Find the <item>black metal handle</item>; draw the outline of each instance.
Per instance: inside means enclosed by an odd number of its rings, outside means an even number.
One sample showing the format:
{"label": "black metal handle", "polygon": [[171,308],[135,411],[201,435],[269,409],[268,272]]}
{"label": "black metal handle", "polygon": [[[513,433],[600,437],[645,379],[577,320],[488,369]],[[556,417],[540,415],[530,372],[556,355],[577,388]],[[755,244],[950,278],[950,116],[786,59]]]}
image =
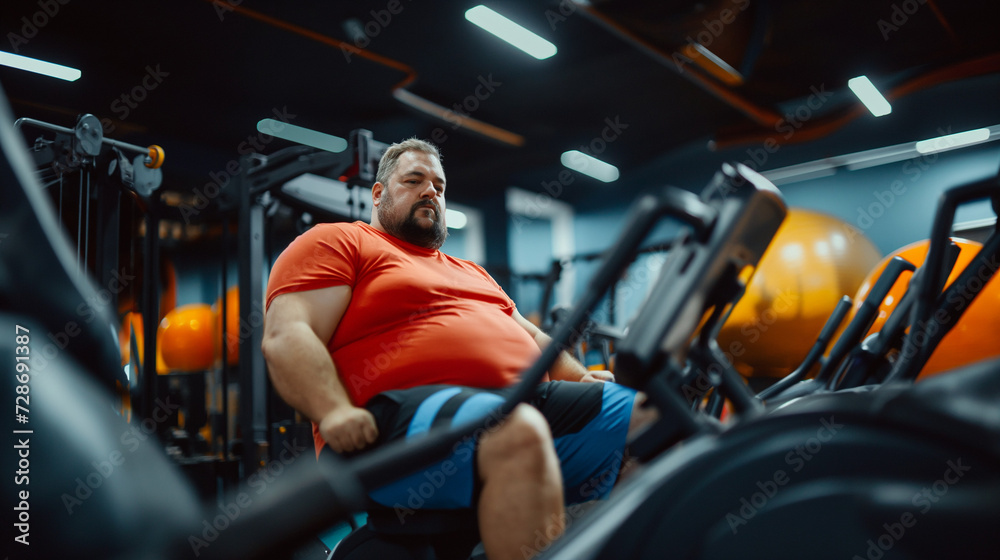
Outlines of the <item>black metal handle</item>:
{"label": "black metal handle", "polygon": [[[917,296],[916,290],[912,288],[918,285],[923,274],[924,266],[913,272],[908,288],[900,300],[895,311],[887,318],[877,338],[871,346],[871,350],[874,354],[882,356],[898,343],[908,325],[914,302]],[[945,278],[950,274],[962,249],[955,243],[951,241],[946,249],[942,265],[942,274]]]}
{"label": "black metal handle", "polygon": [[[904,340],[900,354],[885,382],[914,381],[936,346],[930,339],[940,340],[958,320],[965,308],[957,309],[949,322],[940,325],[930,320],[937,309],[944,309],[937,304],[946,277],[942,273],[942,265],[957,207],[964,203],[991,198],[995,207],[1000,196],[1000,181],[996,176],[961,186],[946,191],[940,196],[930,236],[930,244],[924,266],[926,270],[915,289],[917,295],[910,323],[910,333]],[[973,274],[983,265],[987,247],[993,248],[993,241],[998,236],[994,232],[977,256],[960,275]],[[921,334],[924,338],[922,343],[917,339]],[[937,330],[933,333],[929,332],[931,327]],[[994,271],[990,270],[990,278]]]}
{"label": "black metal handle", "polygon": [[798,368],[756,396],[760,400],[766,400],[780,395],[783,391],[802,380],[821,358],[834,334],[848,314],[853,303],[849,296],[843,296],[825,323],[816,341]]}
{"label": "black metal handle", "polygon": [[901,257],[893,257],[888,264],[863,302],[852,320],[838,339],[825,362],[816,377],[817,381],[824,384],[829,384],[838,370],[842,361],[852,349],[858,345],[873,323],[880,305],[902,272],[915,270],[915,266]]}

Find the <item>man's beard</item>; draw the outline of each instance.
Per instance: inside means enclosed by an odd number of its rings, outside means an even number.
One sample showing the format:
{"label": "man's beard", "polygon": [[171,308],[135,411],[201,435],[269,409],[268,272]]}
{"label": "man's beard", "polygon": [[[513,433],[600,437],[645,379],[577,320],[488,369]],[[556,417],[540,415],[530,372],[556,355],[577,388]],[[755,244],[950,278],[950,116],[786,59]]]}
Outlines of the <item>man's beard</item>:
{"label": "man's beard", "polygon": [[[381,203],[377,209],[380,224],[387,232],[404,241],[425,248],[436,250],[442,246],[448,235],[447,229],[442,221],[441,209],[435,202],[427,200],[419,201],[412,206],[406,217],[394,222],[390,213],[395,204],[387,191]],[[432,227],[427,228],[420,225],[415,215],[419,208],[432,205],[435,215]]]}

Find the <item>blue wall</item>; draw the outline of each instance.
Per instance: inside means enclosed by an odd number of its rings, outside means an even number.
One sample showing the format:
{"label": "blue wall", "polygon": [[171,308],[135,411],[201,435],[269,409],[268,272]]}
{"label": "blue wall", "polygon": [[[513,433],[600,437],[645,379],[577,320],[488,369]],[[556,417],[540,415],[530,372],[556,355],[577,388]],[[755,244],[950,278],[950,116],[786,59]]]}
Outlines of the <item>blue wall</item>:
{"label": "blue wall", "polygon": [[[780,186],[790,207],[801,207],[829,213],[858,228],[885,254],[912,242],[927,238],[938,198],[942,191],[958,185],[996,175],[1000,169],[1000,143],[992,143],[953,151],[928,155],[901,162],[853,171],[839,170],[836,175]],[[663,254],[644,255],[629,268],[618,287],[615,318],[607,315],[607,302],[602,303],[594,318],[623,327],[634,316],[658,271],[663,259]],[[575,224],[578,253],[595,252],[609,247],[625,225],[629,200],[616,207],[578,211]],[[957,222],[996,216],[987,201],[962,207],[955,218]],[[577,297],[598,266],[597,261],[577,264]],[[693,171],[675,183],[697,191],[710,177],[704,166],[696,166],[704,175],[698,180]],[[651,242],[670,239],[678,230],[676,223],[665,223],[651,237]]]}
{"label": "blue wall", "polygon": [[[627,324],[637,311],[651,283],[657,277],[664,253],[650,253],[639,256],[620,278],[616,288],[615,312],[613,318],[609,314],[609,304],[607,296],[597,307],[593,315],[594,320],[621,326]],[[624,205],[577,214],[574,226],[578,254],[603,252],[611,247],[626,228],[631,201],[623,201]],[[581,294],[600,265],[601,260],[575,261],[577,297]],[[670,220],[664,220],[649,236],[644,246],[649,246],[665,242],[674,238],[680,229],[680,224]]]}
{"label": "blue wall", "polygon": [[449,228],[448,232],[448,236],[444,244],[441,248],[441,251],[451,256],[458,258],[465,259],[470,258],[466,249],[467,236],[465,231],[461,229],[455,229]]}
{"label": "blue wall", "polygon": [[540,309],[544,290],[544,283],[535,279],[524,279],[522,275],[545,275],[550,269],[553,257],[552,248],[552,225],[548,219],[540,218],[533,219],[517,215],[508,215],[508,224],[509,264],[512,274],[510,297],[514,300],[520,312],[526,317],[533,313],[538,313],[541,320],[544,311]]}
{"label": "blue wall", "polygon": [[[927,238],[939,195],[948,188],[996,175],[1000,169],[1000,145],[988,144],[981,147],[929,155],[902,162],[855,171],[839,170],[836,175],[780,187],[789,205],[823,211],[835,215],[864,232],[885,255],[909,243]],[[957,222],[995,216],[986,201],[961,208],[956,218]]]}

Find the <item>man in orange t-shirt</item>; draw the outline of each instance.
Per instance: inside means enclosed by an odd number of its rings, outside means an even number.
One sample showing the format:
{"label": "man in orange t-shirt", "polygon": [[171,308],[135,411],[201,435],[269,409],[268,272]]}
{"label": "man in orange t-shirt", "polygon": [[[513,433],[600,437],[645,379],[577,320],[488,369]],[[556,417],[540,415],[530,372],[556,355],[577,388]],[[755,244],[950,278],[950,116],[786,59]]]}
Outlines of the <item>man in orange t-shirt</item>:
{"label": "man in orange t-shirt", "polygon": [[[277,259],[268,282],[263,350],[274,386],[283,399],[313,421],[318,454],[326,446],[338,453],[353,453],[385,441],[422,434],[435,425],[481,418],[503,400],[502,391],[513,384],[551,339],[519,314],[513,302],[480,266],[439,252],[447,234],[445,219],[445,177],[436,146],[413,139],[389,147],[381,160],[372,193],[373,209],[371,224],[319,224],[295,240]],[[564,503],[606,497],[621,467],[627,433],[646,420],[636,408],[635,392],[612,383],[611,373],[589,371],[563,351],[529,405],[521,405],[471,446],[457,447],[450,460],[371,493],[370,498],[386,507],[411,508],[419,490],[419,508],[477,508],[484,549],[490,559],[523,558],[542,534],[552,538],[564,528]]]}

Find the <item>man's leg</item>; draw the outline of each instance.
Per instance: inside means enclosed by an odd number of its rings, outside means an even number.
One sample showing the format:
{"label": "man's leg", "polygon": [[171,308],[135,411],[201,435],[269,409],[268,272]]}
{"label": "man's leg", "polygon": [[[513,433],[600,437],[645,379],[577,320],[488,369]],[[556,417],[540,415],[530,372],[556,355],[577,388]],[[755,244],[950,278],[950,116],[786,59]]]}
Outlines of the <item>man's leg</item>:
{"label": "man's leg", "polygon": [[477,463],[483,484],[478,507],[480,530],[487,556],[492,560],[525,559],[536,554],[562,533],[564,528],[563,491],[558,457],[555,452],[549,427],[544,418],[535,408],[523,404],[518,406],[496,431],[485,435],[480,442]]}
{"label": "man's leg", "polygon": [[[653,406],[644,406],[646,401],[646,397],[644,393],[638,392],[632,406],[627,435],[627,441],[631,441],[640,433],[659,418],[659,413]],[[627,447],[625,453],[625,458],[619,471],[618,482],[630,477],[637,466],[637,461],[629,455]]]}
{"label": "man's leg", "polygon": [[379,423],[380,440],[389,441],[403,437],[418,437],[435,425],[461,423],[483,418],[484,428],[466,441],[458,444],[449,458],[423,471],[405,477],[370,493],[374,501],[392,510],[401,523],[406,523],[418,508],[443,509],[467,508],[473,505],[477,475],[480,482],[477,510],[481,537],[489,560],[517,559],[523,560],[537,553],[562,533],[564,526],[562,477],[549,426],[540,411],[528,405],[519,405],[508,418],[501,420],[485,417],[505,399],[494,392],[447,386],[427,386],[388,392],[375,398],[369,406]]}
{"label": "man's leg", "polygon": [[604,498],[611,492],[621,468],[627,461],[626,444],[636,398],[634,390],[612,383],[583,383],[559,381],[539,384],[531,403],[539,409],[550,426],[563,480],[565,504],[578,504]]}
{"label": "man's leg", "polygon": [[634,400],[628,428],[628,440],[632,439],[647,426],[656,421],[659,417],[658,411],[651,406],[644,406],[646,401],[646,394],[639,392]]}

